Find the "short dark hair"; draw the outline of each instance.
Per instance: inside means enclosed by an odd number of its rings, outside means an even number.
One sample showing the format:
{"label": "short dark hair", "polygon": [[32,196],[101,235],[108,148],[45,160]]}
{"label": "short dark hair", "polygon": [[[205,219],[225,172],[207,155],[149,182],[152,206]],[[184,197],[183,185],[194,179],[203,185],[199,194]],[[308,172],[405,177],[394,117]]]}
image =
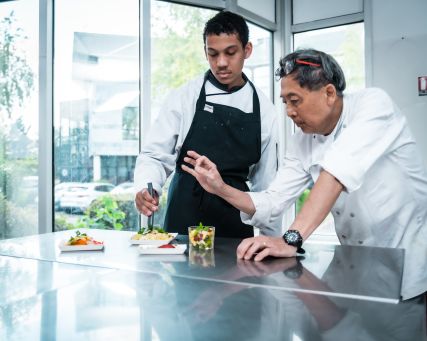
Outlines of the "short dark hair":
{"label": "short dark hair", "polygon": [[230,35],[232,34],[236,34],[241,42],[243,47],[245,47],[249,40],[249,29],[247,24],[244,18],[237,14],[233,13],[229,11],[221,11],[213,17],[206,22],[203,33],[203,41],[206,45],[206,39],[208,35],[219,35],[223,33]]}
{"label": "short dark hair", "polygon": [[290,75],[299,82],[299,84],[302,88],[306,88],[310,90],[317,90],[326,85],[331,84],[335,86],[338,96],[342,97],[346,84],[344,73],[335,59],[330,55],[326,53],[312,49],[299,49],[294,52],[289,54],[280,60],[280,66],[276,71],[276,76],[281,78]]}

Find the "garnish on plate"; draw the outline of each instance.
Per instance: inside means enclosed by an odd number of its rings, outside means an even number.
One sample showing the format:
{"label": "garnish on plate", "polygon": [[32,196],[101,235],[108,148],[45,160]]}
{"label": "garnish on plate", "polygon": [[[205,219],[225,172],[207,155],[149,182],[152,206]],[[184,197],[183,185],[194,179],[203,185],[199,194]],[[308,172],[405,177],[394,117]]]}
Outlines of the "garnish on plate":
{"label": "garnish on plate", "polygon": [[103,244],[103,242],[97,241],[92,238],[85,233],[81,233],[78,229],[75,234],[75,236],[71,236],[69,240],[67,241],[66,245],[73,245],[71,246],[80,245],[87,245],[94,244],[96,245]]}
{"label": "garnish on plate", "polygon": [[165,244],[163,245],[157,247],[159,248],[174,248],[176,247],[172,244]]}
{"label": "garnish on plate", "polygon": [[159,227],[155,227],[151,229],[142,227],[137,233],[131,237],[131,239],[136,240],[167,240],[173,238],[173,237],[174,236],[167,232],[163,229]]}

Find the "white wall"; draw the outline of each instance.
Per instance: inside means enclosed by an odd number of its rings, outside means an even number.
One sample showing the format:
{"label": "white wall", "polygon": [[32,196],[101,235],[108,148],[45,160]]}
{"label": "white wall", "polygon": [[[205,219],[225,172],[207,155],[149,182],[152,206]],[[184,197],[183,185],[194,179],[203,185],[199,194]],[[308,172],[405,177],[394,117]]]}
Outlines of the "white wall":
{"label": "white wall", "polygon": [[387,0],[387,6],[384,0],[372,0],[372,30],[371,34],[372,42],[372,86],[380,87],[387,91],[407,117],[411,129],[416,139],[426,163],[427,163],[427,96],[418,96],[418,76],[427,76],[427,0]]}

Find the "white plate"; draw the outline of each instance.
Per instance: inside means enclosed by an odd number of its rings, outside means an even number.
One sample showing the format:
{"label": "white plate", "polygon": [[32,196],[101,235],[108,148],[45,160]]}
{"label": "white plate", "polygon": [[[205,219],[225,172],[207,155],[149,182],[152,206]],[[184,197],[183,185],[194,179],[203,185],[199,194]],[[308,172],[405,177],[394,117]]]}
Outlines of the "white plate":
{"label": "white plate", "polygon": [[177,237],[178,233],[168,233],[172,235],[172,237],[168,239],[162,240],[143,240],[139,239],[139,240],[130,239],[130,243],[132,244],[147,245],[153,245],[157,246],[166,244],[170,243],[173,239]]}
{"label": "white plate", "polygon": [[139,248],[139,253],[142,254],[151,254],[156,255],[160,254],[164,255],[165,254],[174,255],[179,254],[183,254],[187,248],[187,244],[174,244],[175,248],[159,248],[158,246],[154,245],[140,245]]}
{"label": "white plate", "polygon": [[62,251],[84,251],[101,250],[104,248],[104,244],[98,244],[78,245],[66,245],[67,241],[63,240],[59,245],[59,249]]}

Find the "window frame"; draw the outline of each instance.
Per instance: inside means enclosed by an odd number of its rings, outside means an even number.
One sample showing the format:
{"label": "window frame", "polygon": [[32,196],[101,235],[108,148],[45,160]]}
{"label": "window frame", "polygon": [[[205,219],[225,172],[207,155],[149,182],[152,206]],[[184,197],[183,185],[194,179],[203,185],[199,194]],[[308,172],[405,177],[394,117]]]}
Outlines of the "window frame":
{"label": "window frame", "polygon": [[[54,75],[53,64],[54,42],[54,0],[39,0],[39,53],[40,57],[39,64],[39,173],[39,182],[38,233],[54,232],[54,199],[53,195],[54,187],[54,168],[53,159],[54,153],[53,136],[54,132],[53,121],[53,83]],[[150,128],[151,116],[151,95],[150,91],[151,85],[150,71],[151,67],[150,13],[151,1],[166,1],[164,0],[139,0],[139,24],[140,40],[139,44],[140,50],[139,60],[140,64],[140,79],[139,83],[140,95],[139,102],[140,106],[139,119],[139,147],[140,151],[147,132]],[[249,21],[254,24],[273,33],[272,53],[273,59],[272,65],[276,65],[280,57],[275,51],[283,51],[282,44],[281,30],[278,29],[281,22],[277,14],[281,1],[276,1],[276,22],[272,22],[238,6],[236,0],[177,0],[168,2],[219,10],[224,9],[239,13]],[[278,97],[277,85],[274,81],[272,85],[273,93],[273,100]]]}

